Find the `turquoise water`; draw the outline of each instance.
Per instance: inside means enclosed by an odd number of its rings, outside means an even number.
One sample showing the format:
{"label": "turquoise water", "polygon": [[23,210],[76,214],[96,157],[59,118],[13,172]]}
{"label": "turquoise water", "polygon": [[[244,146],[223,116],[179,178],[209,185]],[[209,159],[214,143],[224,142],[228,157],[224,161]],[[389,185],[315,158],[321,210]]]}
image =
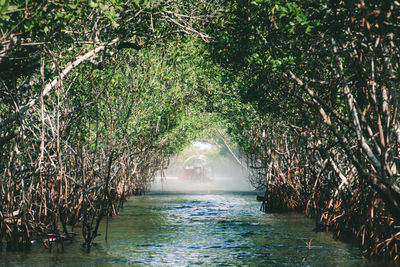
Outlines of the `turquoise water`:
{"label": "turquoise water", "polygon": [[317,233],[313,231],[314,222],[302,214],[295,213],[285,214],[266,214],[259,211],[260,203],[255,201],[255,194],[250,192],[206,192],[202,193],[154,193],[144,196],[136,197],[127,201],[120,215],[109,220],[108,243],[104,241],[105,220],[100,231],[104,234],[96,239],[96,243],[88,254],[82,247],[82,239],[78,235],[73,243],[65,242],[64,252],[58,251],[55,245],[51,252],[40,245],[35,245],[29,252],[7,252],[3,250],[0,254],[0,266],[375,266],[379,264],[365,260],[357,247],[333,240],[327,233]]}

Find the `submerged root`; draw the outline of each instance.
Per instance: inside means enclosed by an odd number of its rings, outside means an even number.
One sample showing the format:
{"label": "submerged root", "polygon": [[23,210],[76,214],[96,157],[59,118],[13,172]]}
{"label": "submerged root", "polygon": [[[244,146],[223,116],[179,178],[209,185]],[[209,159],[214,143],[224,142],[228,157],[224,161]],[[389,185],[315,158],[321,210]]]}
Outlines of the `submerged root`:
{"label": "submerged root", "polygon": [[[369,258],[400,261],[400,226],[396,225],[395,220],[379,195],[372,187],[365,184],[353,184],[353,188],[344,188],[343,190],[333,189],[329,186],[315,186],[313,190],[310,190],[310,186],[306,184],[300,188],[296,188],[286,183],[274,181],[275,183],[268,184],[261,209],[266,212],[284,212],[305,210],[307,215],[315,218],[317,231],[323,231],[330,232],[336,239],[349,242],[356,243],[360,246],[362,253]],[[311,195],[306,192],[313,192]]]}
{"label": "submerged root", "polygon": [[351,192],[344,192],[332,195],[330,200],[323,201],[324,205],[319,207],[317,214],[321,214],[316,218],[321,227],[333,233],[334,237],[340,240],[347,241],[356,241],[361,247],[363,254],[371,258],[375,258],[391,260],[399,260],[400,232],[392,216],[385,208],[385,204],[371,188],[366,187],[356,189]]}
{"label": "submerged root", "polygon": [[297,211],[301,211],[305,209],[306,200],[307,200],[305,196],[301,194],[296,189],[291,186],[287,184],[275,185],[277,184],[270,184],[267,189],[261,209],[262,211],[267,212],[278,212]]}

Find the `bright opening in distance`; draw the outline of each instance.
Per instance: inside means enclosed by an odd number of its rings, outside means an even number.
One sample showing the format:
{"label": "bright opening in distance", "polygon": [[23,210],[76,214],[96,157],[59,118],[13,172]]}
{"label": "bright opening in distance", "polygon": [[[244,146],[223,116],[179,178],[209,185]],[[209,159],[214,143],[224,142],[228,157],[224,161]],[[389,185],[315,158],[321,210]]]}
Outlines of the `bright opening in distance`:
{"label": "bright opening in distance", "polygon": [[163,175],[159,175],[155,180],[150,191],[187,192],[191,192],[196,191],[200,192],[217,191],[248,191],[252,189],[248,181],[248,173],[237,161],[231,151],[215,143],[204,141],[195,141],[181,152],[177,155],[171,158],[170,163]]}

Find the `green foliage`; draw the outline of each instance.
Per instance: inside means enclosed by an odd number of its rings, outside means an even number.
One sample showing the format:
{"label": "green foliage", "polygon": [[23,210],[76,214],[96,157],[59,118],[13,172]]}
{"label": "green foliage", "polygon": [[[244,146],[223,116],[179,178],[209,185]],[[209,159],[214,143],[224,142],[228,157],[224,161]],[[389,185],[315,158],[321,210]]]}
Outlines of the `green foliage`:
{"label": "green foliage", "polygon": [[[364,180],[374,176],[396,184],[399,132],[398,111],[398,55],[399,39],[396,33],[399,15],[397,4],[386,1],[381,5],[376,2],[256,0],[222,1],[89,0],[45,1],[0,0],[0,125],[1,167],[5,169],[12,165],[8,159],[16,151],[30,152],[39,159],[34,163],[24,152],[17,156],[21,163],[43,172],[43,144],[47,144],[48,166],[55,173],[63,169],[63,153],[76,156],[79,149],[96,156],[99,151],[106,151],[123,162],[140,163],[147,176],[164,165],[164,159],[180,151],[195,140],[213,140],[222,147],[223,140],[216,133],[229,134],[247,155],[271,159],[291,150],[300,163],[311,147],[321,152],[321,147],[328,147],[325,158],[331,159],[329,153],[346,158],[339,165],[343,173],[351,173],[355,167]],[[52,81],[57,82],[41,105],[43,88]],[[61,79],[61,73],[70,67],[72,71]],[[106,167],[104,157],[100,155],[96,159]],[[13,117],[26,107],[32,110]],[[355,166],[346,170],[349,161]],[[279,152],[284,143],[285,152]],[[290,165],[285,161],[279,167]],[[219,153],[228,154],[223,148]],[[367,146],[373,148],[366,153]],[[69,157],[64,163],[72,162]]]}

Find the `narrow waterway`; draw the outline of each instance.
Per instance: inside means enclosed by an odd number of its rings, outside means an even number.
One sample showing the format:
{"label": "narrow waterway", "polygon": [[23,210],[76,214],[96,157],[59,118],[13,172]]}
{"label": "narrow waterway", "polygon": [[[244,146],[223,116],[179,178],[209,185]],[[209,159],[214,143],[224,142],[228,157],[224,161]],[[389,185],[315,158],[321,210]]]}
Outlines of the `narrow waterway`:
{"label": "narrow waterway", "polygon": [[[96,244],[88,254],[81,246],[79,235],[74,243],[66,243],[64,252],[60,252],[54,247],[52,252],[39,246],[34,246],[30,252],[0,252],[0,266],[153,266],[331,266],[377,266],[363,259],[358,248],[332,239],[328,234],[313,232],[313,221],[301,214],[265,214],[259,211],[259,202],[255,202],[255,194],[250,192],[163,193],[161,192],[133,198],[126,203],[120,215],[110,220],[108,242],[104,242],[104,234],[96,239]],[[103,223],[101,232],[105,233]]]}

